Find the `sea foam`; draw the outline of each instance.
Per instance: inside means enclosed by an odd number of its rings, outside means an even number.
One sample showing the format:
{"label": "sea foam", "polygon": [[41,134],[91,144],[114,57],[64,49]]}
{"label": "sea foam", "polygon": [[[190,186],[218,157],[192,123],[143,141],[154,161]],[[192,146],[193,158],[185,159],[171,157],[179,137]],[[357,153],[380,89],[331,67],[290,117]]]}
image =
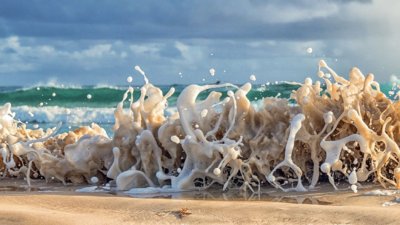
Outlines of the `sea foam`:
{"label": "sea foam", "polygon": [[[272,97],[261,99],[256,107],[247,97],[252,89],[250,82],[240,86],[232,84],[189,85],[183,89],[176,100],[175,110],[168,109],[167,103],[176,90],[172,87],[164,92],[149,82],[144,71],[139,66],[134,67],[143,77],[145,83],[139,90],[129,87],[123,94],[122,99],[112,111],[82,108],[65,113],[65,109],[44,107],[35,109],[20,107],[19,112],[26,112],[21,117],[29,118],[36,117],[45,121],[110,121],[114,117],[113,134],[110,138],[104,129],[96,123],[63,133],[57,134],[59,126],[52,129],[27,129],[25,124],[18,123],[9,103],[0,108],[0,151],[2,159],[2,171],[5,176],[26,176],[29,185],[31,178],[55,179],[65,183],[91,183],[91,177],[97,177],[98,184],[110,179],[114,179],[118,190],[128,190],[134,188],[170,188],[174,190],[197,190],[219,185],[224,190],[234,187],[258,193],[262,185],[269,184],[283,191],[308,191],[316,187],[321,177],[326,176],[335,190],[338,180],[347,180],[350,189],[356,192],[361,182],[375,181],[383,186],[400,188],[399,142],[400,122],[399,102],[388,98],[380,89],[372,74],[363,75],[358,68],[351,69],[348,80],[338,74],[321,59],[319,63],[318,81],[307,78],[291,94],[291,100]],[[198,100],[205,92],[207,97]]]}

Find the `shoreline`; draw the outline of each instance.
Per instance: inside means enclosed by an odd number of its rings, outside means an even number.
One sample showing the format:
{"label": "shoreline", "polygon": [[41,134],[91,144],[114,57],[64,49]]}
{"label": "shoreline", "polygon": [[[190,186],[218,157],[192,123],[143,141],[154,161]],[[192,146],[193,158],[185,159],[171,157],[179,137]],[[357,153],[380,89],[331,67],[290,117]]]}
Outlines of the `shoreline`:
{"label": "shoreline", "polygon": [[[398,224],[398,216],[400,212],[400,205],[384,207],[382,203],[392,200],[395,196],[366,196],[361,193],[357,194],[349,192],[318,192],[319,199],[331,203],[326,205],[322,204],[300,204],[284,202],[265,201],[221,200],[200,200],[178,199],[148,198],[137,198],[103,193],[45,192],[9,192],[0,194],[0,224],[8,225],[19,224],[57,224],[61,225],[78,224],[217,224],[375,224]],[[286,193],[276,193],[285,198]]]}

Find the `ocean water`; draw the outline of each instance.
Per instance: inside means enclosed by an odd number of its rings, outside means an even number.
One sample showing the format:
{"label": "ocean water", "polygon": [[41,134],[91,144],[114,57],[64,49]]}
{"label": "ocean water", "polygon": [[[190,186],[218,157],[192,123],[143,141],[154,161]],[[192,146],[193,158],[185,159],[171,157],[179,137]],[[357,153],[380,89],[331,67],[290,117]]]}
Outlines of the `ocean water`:
{"label": "ocean water", "polygon": [[[114,117],[113,113],[116,106],[121,100],[123,95],[129,86],[83,86],[79,87],[47,86],[40,86],[27,88],[15,86],[0,87],[0,105],[9,102],[12,104],[12,111],[16,113],[15,118],[26,124],[28,128],[45,128],[54,127],[57,123],[62,122],[61,133],[80,126],[92,124],[92,122],[100,124],[112,136],[111,128],[114,122]],[[254,85],[248,95],[248,97],[255,105],[264,98],[269,97],[289,98],[291,92],[300,86],[286,82],[271,83]],[[175,87],[175,93],[168,100],[168,109],[166,113],[173,111],[177,98],[186,85],[164,85],[158,86],[165,94],[171,87]],[[387,96],[392,87],[390,84],[384,84],[380,87]],[[140,92],[140,85],[134,88],[134,99],[138,99]],[[223,93],[222,98],[226,96],[227,88],[213,89],[213,91],[219,91]],[[207,97],[210,91],[205,91],[200,96],[199,100]]]}

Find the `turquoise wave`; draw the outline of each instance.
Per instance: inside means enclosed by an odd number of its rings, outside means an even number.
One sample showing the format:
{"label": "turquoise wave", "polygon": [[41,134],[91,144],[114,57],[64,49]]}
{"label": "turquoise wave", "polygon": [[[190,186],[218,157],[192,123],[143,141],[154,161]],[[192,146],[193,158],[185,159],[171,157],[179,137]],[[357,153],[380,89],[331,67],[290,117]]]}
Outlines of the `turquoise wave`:
{"label": "turquoise wave", "polygon": [[[55,106],[69,108],[83,107],[94,108],[104,108],[115,107],[121,99],[128,86],[108,87],[87,86],[66,88],[64,87],[42,87],[23,88],[21,87],[0,87],[0,105],[9,102],[14,106]],[[273,97],[278,96],[281,98],[289,98],[291,92],[300,86],[283,82],[281,83],[265,85],[253,85],[252,89],[247,96],[252,102],[267,97]],[[158,86],[165,94],[172,86],[176,90],[173,96],[171,96],[168,102],[169,106],[175,106],[176,100],[179,95],[186,85],[178,85],[164,85]],[[223,88],[204,91],[199,97],[199,99],[204,99],[208,96],[209,92],[214,90],[223,92],[222,98],[226,96],[226,93],[229,88]],[[382,91],[390,97],[394,97],[388,94],[391,89],[391,84],[382,84],[381,87]],[[135,87],[134,98],[138,99],[140,92],[140,87]],[[91,95],[90,99],[86,96]]]}
{"label": "turquoise wave", "polygon": [[[78,88],[44,87],[20,88],[22,87],[0,87],[0,105],[10,101],[13,106],[56,106],[70,108],[79,107],[102,108],[115,107],[116,105],[121,99],[128,86],[107,87],[83,86]],[[291,92],[299,87],[298,85],[293,85],[285,83],[279,83],[281,84],[261,85],[254,85],[247,97],[252,101],[261,99],[265,97],[273,97],[278,95],[283,98],[288,98]],[[160,87],[164,94],[173,86],[175,89],[175,93],[169,100],[169,106],[174,106],[177,98],[186,85],[161,85]],[[134,98],[137,99],[140,94],[140,87],[135,87]],[[212,89],[225,93],[222,97],[226,97],[226,93],[229,88],[222,88],[220,89]],[[202,93],[199,97],[199,99],[205,99],[211,90]],[[91,95],[90,99],[86,96]]]}

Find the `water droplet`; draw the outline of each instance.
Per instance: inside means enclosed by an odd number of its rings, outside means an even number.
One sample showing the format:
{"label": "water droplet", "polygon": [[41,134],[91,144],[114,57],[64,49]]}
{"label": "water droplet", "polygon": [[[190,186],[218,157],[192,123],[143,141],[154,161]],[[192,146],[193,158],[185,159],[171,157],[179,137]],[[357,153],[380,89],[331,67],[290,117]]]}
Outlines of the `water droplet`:
{"label": "water droplet", "polygon": [[211,76],[215,76],[215,72],[216,72],[214,68],[211,68],[209,71],[209,72]]}
{"label": "water droplet", "polygon": [[127,82],[130,83],[134,80],[133,79],[132,76],[128,76],[127,78]]}

